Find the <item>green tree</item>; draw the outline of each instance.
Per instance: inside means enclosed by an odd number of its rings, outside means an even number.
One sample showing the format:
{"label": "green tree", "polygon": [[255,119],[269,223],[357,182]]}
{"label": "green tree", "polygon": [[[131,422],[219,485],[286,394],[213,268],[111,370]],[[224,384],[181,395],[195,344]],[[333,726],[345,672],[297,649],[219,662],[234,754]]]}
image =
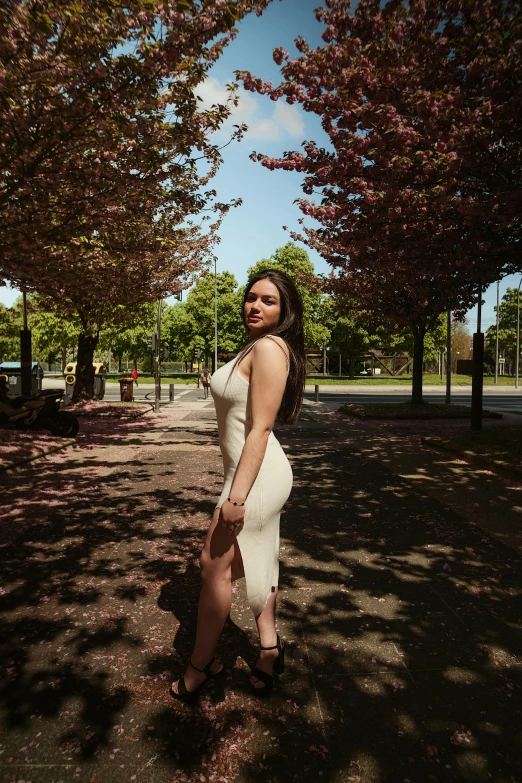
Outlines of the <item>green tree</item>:
{"label": "green tree", "polygon": [[322,346],[330,341],[332,323],[332,313],[328,297],[321,290],[319,281],[315,274],[313,263],[309,259],[308,253],[292,242],[288,242],[285,246],[277,249],[269,259],[262,259],[248,270],[248,278],[267,268],[277,269],[286,273],[295,284],[303,301],[304,319],[304,340],[306,348],[316,348]]}
{"label": "green tree", "polygon": [[[350,377],[353,377],[356,363],[365,352],[376,349],[380,349],[384,355],[407,354],[413,357],[413,336],[410,329],[377,321],[368,314],[363,317],[359,314],[355,318],[353,312],[354,304],[336,299],[336,310],[339,314],[332,328],[331,344],[340,351],[348,362]],[[444,348],[446,336],[445,321],[445,316],[442,316],[434,328],[426,333],[424,357],[425,365],[438,366],[438,352]]]}
{"label": "green tree", "polygon": [[350,379],[354,377],[355,370],[355,366],[365,352],[373,348],[377,347],[378,338],[372,331],[370,324],[361,320],[355,320],[347,314],[339,316],[333,326],[331,336],[331,345],[340,352],[344,359],[348,362]]}
{"label": "green tree", "polygon": [[[517,317],[518,289],[514,288],[507,288],[506,292],[503,296],[499,308],[499,343],[500,351],[510,365],[514,366],[516,359]],[[496,341],[496,324],[489,327],[486,334],[490,345],[495,345]],[[498,310],[495,305],[495,312]]]}
{"label": "green tree", "polygon": [[[411,328],[388,323],[381,323],[376,330],[379,337],[379,345],[385,354],[407,354],[412,358],[414,354],[414,335]],[[439,352],[444,350],[446,345],[446,314],[441,314],[437,319],[434,326],[426,331],[424,338],[423,368],[428,367],[436,368],[438,364],[438,358]]]}
{"label": "green tree", "polygon": [[186,303],[181,303],[168,307],[162,322],[162,336],[169,350],[171,356],[186,363],[190,362],[193,355],[194,341],[194,337],[197,331],[197,325],[192,317],[187,311]]}
{"label": "green tree", "polygon": [[56,356],[60,356],[63,371],[67,362],[67,354],[77,346],[81,328],[80,320],[74,315],[64,311],[57,305],[44,304],[38,295],[28,296],[28,326],[32,333],[32,340],[33,356],[46,361],[50,364],[55,360]]}
{"label": "green tree", "polygon": [[[185,303],[176,304],[167,310],[162,331],[171,354],[187,362],[191,361],[195,348],[201,348],[207,364],[214,354],[215,290],[214,274],[208,273],[201,276],[189,293]],[[226,271],[217,275],[218,352],[235,352],[245,341],[246,334],[241,315],[241,297],[237,289],[237,281],[233,274]]]}
{"label": "green tree", "polygon": [[[467,325],[467,320],[465,319],[462,321],[453,320],[452,324],[451,345],[451,366],[452,372],[457,372],[457,362],[462,359],[468,359],[472,357],[472,350],[471,337]],[[443,316],[444,321],[447,319]]]}
{"label": "green tree", "polygon": [[[150,352],[147,341],[148,335],[156,331],[157,313],[157,303],[148,303],[141,306],[132,316],[118,324],[109,326],[101,331],[97,350],[106,351],[110,350],[112,354],[118,361],[119,371],[121,372],[121,364],[124,356],[130,357],[136,366],[138,360],[149,356]],[[167,305],[163,304],[162,313],[167,310]]]}
{"label": "green tree", "polygon": [[[63,369],[67,361],[67,352],[73,350],[77,344],[80,331],[80,324],[77,318],[63,312],[61,308],[55,305],[44,304],[38,295],[34,294],[27,297],[28,327],[32,333],[32,357],[38,361],[52,363],[59,354]],[[20,361],[20,331],[23,326],[23,299],[19,296],[11,309],[0,304],[0,354],[12,361]]]}
{"label": "green tree", "polygon": [[9,308],[0,303],[0,360],[4,358],[8,361],[19,361],[20,351],[20,331],[23,326],[21,309],[14,308]]}

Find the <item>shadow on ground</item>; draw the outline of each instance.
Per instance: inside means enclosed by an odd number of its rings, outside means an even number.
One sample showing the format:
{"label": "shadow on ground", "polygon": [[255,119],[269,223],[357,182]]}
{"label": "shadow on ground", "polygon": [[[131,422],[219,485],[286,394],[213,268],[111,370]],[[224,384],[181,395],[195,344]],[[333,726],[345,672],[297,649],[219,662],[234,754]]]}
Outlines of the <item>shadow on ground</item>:
{"label": "shadow on ground", "polygon": [[[439,500],[414,481],[399,477],[386,462],[391,452],[414,448],[410,434],[359,425],[350,427],[336,414],[315,412],[277,433],[292,459],[295,488],[283,518],[280,625],[289,645],[289,667],[269,702],[253,699],[248,688],[248,668],[257,658],[254,626],[241,589],[234,588],[234,607],[219,646],[227,674],[206,689],[196,709],[168,699],[168,686],[190,655],[199,587],[198,554],[222,479],[215,430],[192,428],[194,416],[187,415],[187,429],[169,427],[168,415],[125,423],[92,424],[80,451],[66,453],[5,477],[0,533],[4,567],[0,599],[3,622],[2,746],[1,780],[79,780],[229,781],[373,781],[516,781],[521,779],[520,691],[521,657],[520,557],[450,508],[442,485]],[[509,492],[492,476],[481,476],[491,490]],[[471,497],[475,479],[468,479]]]}

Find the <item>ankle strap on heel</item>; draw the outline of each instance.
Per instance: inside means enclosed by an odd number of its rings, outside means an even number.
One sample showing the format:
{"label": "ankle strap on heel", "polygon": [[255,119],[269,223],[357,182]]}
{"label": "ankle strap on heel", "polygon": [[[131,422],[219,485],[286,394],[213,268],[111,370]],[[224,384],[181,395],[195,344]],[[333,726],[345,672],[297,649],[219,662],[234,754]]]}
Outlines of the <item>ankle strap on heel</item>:
{"label": "ankle strap on heel", "polygon": [[267,650],[280,649],[280,638],[278,634],[277,635],[277,640],[276,645],[270,647],[266,647],[260,646],[260,650]]}
{"label": "ankle strap on heel", "polygon": [[195,670],[201,673],[207,674],[208,675],[210,668],[214,662],[215,661],[215,657],[213,657],[211,661],[202,669],[197,667],[192,663],[191,659],[189,659],[189,665]]}

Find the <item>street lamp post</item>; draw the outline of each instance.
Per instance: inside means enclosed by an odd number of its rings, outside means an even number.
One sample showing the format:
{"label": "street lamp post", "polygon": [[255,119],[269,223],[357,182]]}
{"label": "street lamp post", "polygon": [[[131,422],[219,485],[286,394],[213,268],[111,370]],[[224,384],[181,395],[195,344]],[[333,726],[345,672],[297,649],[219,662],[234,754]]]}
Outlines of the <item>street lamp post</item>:
{"label": "street lamp post", "polygon": [[157,323],[155,345],[155,389],[155,400],[154,409],[156,413],[160,410],[161,392],[160,360],[160,347],[161,325],[162,299],[161,298],[158,302]]}
{"label": "street lamp post", "polygon": [[451,404],[451,335],[452,329],[451,318],[452,316],[450,308],[447,312],[447,336],[446,359],[446,391],[445,404]]}
{"label": "street lamp post", "polygon": [[517,327],[516,350],[516,369],[515,384],[515,388],[518,388],[519,384],[519,372],[520,350],[520,292],[522,284],[522,277],[518,285],[517,294]]}
{"label": "street lamp post", "polygon": [[473,365],[472,388],[471,419],[471,430],[478,431],[482,429],[483,384],[484,341],[484,335],[481,330],[482,285],[479,285],[478,290],[477,315],[477,330],[473,337]]}
{"label": "street lamp post", "polygon": [[26,291],[23,289],[23,328],[20,332],[21,356],[21,391],[22,395],[30,396],[32,393],[32,342],[31,331],[28,327],[27,304],[27,298]]}
{"label": "street lamp post", "polygon": [[496,339],[495,362],[495,379],[494,383],[498,385],[499,361],[499,288],[500,280],[497,280],[497,295],[496,318]]}

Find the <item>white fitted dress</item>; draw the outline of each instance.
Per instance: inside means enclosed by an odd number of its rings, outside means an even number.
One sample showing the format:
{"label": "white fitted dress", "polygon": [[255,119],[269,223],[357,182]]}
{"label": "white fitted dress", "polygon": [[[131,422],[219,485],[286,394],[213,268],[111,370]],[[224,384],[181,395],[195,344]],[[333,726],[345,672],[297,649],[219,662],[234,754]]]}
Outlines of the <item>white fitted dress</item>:
{"label": "white fitted dress", "polygon": [[[248,604],[256,616],[262,612],[265,607],[273,586],[278,586],[279,562],[279,528],[281,511],[292,490],[293,477],[290,463],[272,431],[268,439],[265,455],[257,476],[246,500],[244,524],[237,537],[244,568]],[[250,384],[240,375],[234,359],[213,373],[210,386],[215,404],[221,450],[224,464],[224,485],[216,508],[220,508],[229,495],[233,480],[251,424],[250,413]],[[283,342],[281,338],[265,335],[271,339]]]}

